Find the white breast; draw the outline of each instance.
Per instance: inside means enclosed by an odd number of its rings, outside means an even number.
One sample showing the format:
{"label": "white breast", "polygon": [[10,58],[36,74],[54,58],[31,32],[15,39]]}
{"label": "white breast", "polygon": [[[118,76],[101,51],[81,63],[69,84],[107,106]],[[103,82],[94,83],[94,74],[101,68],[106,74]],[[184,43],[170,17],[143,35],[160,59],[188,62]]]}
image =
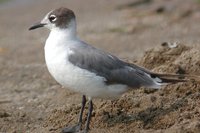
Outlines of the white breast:
{"label": "white breast", "polygon": [[112,85],[108,86],[104,84],[105,78],[103,77],[97,76],[97,75],[86,70],[73,65],[72,63],[68,61],[68,57],[70,54],[74,54],[74,52],[70,49],[70,45],[76,45],[76,43],[80,43],[81,42],[75,39],[71,39],[67,40],[61,37],[62,36],[58,37],[53,36],[53,38],[51,34],[50,35],[46,42],[45,47],[45,58],[48,69],[51,74],[55,79],[56,81],[65,87],[66,87],[76,92],[86,95],[90,97],[108,98],[112,98],[120,96],[121,94],[127,90],[125,85]]}

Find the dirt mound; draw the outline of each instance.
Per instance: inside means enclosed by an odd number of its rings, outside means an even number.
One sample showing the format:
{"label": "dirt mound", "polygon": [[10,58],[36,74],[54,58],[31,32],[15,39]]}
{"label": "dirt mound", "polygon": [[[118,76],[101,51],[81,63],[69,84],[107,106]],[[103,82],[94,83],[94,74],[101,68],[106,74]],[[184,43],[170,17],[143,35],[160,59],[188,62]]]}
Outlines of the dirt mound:
{"label": "dirt mound", "polygon": [[145,67],[146,68],[151,69],[154,71],[164,73],[166,72],[171,73],[176,73],[183,74],[187,73],[190,74],[194,74],[199,75],[200,73],[200,59],[199,61],[200,57],[199,50],[194,48],[189,47],[181,44],[176,44],[175,47],[171,48],[167,45],[165,45],[161,47],[158,49],[153,49],[146,52],[144,56],[139,63],[140,65]]}
{"label": "dirt mound", "polygon": [[[110,133],[119,132],[163,132],[161,131],[170,132],[196,132],[200,131],[200,85],[197,83],[192,81],[185,83],[180,83],[166,86],[159,90],[156,90],[144,88],[132,91],[125,94],[117,101],[108,101],[94,100],[95,107],[91,124],[92,132],[112,132]],[[150,69],[153,71],[158,72],[164,73],[171,72],[169,73],[194,74],[199,75],[200,71],[200,54],[198,50],[194,48],[180,44],[172,48],[167,45],[164,45],[159,48],[155,48],[146,52],[144,56],[138,63],[140,65]],[[53,110],[50,115],[46,120],[44,126],[51,126],[50,130],[57,131],[62,127],[67,125],[74,124],[77,120],[77,116],[79,112],[80,105],[72,105],[74,106],[64,108],[59,110]],[[83,115],[86,117],[86,114]]]}

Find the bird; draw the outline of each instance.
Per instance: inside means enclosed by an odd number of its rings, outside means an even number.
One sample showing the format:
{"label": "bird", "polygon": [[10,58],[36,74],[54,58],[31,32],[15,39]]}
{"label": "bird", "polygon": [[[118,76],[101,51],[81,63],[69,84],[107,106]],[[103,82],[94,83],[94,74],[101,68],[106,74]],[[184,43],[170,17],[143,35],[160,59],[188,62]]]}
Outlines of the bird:
{"label": "bird", "polygon": [[[124,93],[130,90],[135,89],[142,87],[159,89],[164,85],[172,83],[183,82],[188,81],[185,79],[186,75],[172,74],[167,74],[155,73],[147,69],[132,63],[129,63],[111,54],[93,46],[83,41],[79,38],[77,34],[76,21],[76,17],[74,12],[70,9],[64,7],[60,7],[49,12],[45,16],[40,22],[36,23],[29,28],[29,30],[33,30],[38,28],[45,27],[49,29],[50,33],[46,41],[44,48],[45,56],[45,60],[48,70],[52,76],[58,83],[74,92],[78,93],[82,95],[82,99],[80,112],[78,120],[78,123],[73,126],[69,126],[62,129],[62,133],[73,133],[81,131],[85,133],[89,133],[89,127],[92,113],[93,109],[93,104],[92,100],[96,98],[105,99],[115,99],[119,98]],[[87,99],[89,105],[86,123],[84,130],[82,127],[83,120],[82,118]]]}

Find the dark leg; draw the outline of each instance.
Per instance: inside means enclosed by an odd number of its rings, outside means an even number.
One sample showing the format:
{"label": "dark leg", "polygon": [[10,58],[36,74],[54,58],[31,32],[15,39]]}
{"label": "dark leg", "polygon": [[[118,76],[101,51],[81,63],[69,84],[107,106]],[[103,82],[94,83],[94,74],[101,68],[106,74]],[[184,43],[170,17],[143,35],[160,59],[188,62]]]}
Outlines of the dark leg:
{"label": "dark leg", "polygon": [[86,102],[86,98],[84,94],[82,97],[82,104],[80,113],[78,122],[81,126],[82,122],[82,117],[85,106]]}
{"label": "dark leg", "polygon": [[93,109],[93,104],[91,99],[89,102],[88,116],[87,117],[86,125],[84,133],[87,133],[89,129],[89,126],[90,122]]}
{"label": "dark leg", "polygon": [[67,127],[62,130],[62,133],[75,133],[79,131],[80,131],[82,123],[82,117],[86,102],[86,98],[84,94],[82,97],[82,104],[80,113],[79,117],[78,124],[76,124],[76,125],[71,127]]}

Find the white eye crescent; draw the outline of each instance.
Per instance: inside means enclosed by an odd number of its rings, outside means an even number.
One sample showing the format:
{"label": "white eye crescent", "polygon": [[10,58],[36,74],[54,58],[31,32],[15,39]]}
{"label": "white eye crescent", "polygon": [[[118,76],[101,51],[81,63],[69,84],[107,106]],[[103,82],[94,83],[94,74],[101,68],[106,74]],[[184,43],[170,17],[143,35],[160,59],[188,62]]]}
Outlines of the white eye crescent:
{"label": "white eye crescent", "polygon": [[58,19],[57,18],[55,15],[50,15],[49,19],[51,23],[52,22],[54,22]]}

